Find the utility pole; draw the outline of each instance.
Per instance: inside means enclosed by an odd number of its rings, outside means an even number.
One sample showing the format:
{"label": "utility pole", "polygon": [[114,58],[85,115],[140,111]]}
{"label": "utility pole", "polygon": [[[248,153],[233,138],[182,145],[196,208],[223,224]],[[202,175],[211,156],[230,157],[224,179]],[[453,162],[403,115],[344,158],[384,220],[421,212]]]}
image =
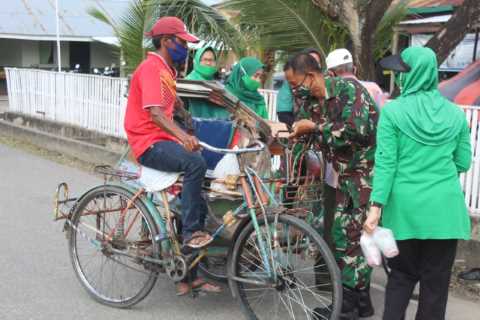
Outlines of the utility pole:
{"label": "utility pole", "polygon": [[62,71],[61,70],[61,55],[60,38],[60,34],[59,15],[59,11],[58,0],[55,0],[56,20],[56,34],[57,52],[57,56],[58,72]]}

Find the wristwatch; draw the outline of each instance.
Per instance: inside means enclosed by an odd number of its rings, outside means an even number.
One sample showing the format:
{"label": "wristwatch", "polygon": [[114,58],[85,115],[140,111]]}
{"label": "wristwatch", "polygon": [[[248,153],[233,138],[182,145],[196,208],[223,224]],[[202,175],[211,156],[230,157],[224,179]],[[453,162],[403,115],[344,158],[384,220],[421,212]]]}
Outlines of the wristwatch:
{"label": "wristwatch", "polygon": [[320,134],[322,132],[323,128],[323,126],[321,124],[317,123],[316,122],[314,129],[314,133],[316,134]]}
{"label": "wristwatch", "polygon": [[377,203],[379,202],[371,201],[370,203],[370,207],[374,206],[379,208],[383,208],[383,204]]}

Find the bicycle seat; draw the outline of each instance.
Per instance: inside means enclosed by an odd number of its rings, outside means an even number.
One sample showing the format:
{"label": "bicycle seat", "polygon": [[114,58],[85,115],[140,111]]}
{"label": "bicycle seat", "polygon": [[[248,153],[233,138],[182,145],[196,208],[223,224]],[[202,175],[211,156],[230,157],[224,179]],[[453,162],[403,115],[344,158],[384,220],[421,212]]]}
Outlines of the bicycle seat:
{"label": "bicycle seat", "polygon": [[136,181],[148,192],[156,192],[164,190],[176,183],[182,174],[183,173],[177,172],[165,172],[157,170],[143,166],[140,166],[140,176]]}

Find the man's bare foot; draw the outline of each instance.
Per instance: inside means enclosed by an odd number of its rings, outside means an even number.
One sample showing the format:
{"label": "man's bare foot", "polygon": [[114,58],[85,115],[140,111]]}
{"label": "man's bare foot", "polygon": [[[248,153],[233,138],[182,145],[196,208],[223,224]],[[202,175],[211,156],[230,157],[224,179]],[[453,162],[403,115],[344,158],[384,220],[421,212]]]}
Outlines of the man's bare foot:
{"label": "man's bare foot", "polygon": [[182,296],[188,294],[191,290],[191,288],[189,284],[184,282],[180,282],[176,284],[176,295],[178,296]]}

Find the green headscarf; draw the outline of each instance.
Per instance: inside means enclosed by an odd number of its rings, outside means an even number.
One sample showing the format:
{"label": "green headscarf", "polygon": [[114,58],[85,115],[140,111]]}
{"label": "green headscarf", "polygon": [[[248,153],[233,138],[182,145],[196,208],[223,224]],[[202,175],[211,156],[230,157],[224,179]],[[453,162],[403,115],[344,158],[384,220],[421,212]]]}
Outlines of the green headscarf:
{"label": "green headscarf", "polygon": [[411,47],[404,50],[401,55],[402,60],[410,66],[411,70],[398,77],[398,81],[401,88],[401,96],[388,104],[388,108],[393,120],[399,129],[405,134],[414,140],[423,144],[430,145],[440,145],[457,138],[465,122],[465,116],[462,110],[456,105],[452,103],[442,96],[438,90],[438,66],[435,53],[431,49],[424,47]]}
{"label": "green headscarf", "polygon": [[186,80],[213,80],[215,72],[217,71],[217,68],[204,65],[201,64],[201,59],[206,51],[212,51],[217,60],[217,56],[215,50],[211,47],[207,46],[197,50],[194,58],[193,65],[193,69],[191,73],[187,75]]}
{"label": "green headscarf", "polygon": [[[204,99],[192,98],[187,100],[187,106],[189,111],[193,117],[207,119],[211,119],[228,120],[230,117],[230,113],[224,108],[218,106]],[[194,57],[193,66],[193,71],[185,78],[189,80],[206,81],[214,79],[214,71],[218,69],[215,67],[209,67],[201,64],[201,59],[205,52],[209,50],[213,52],[216,59],[217,57],[216,53],[212,48],[207,46],[197,50],[197,51]]]}
{"label": "green headscarf", "polygon": [[246,73],[249,78],[257,71],[265,66],[257,59],[253,57],[245,57],[240,60],[233,68],[232,72],[226,82],[226,89],[244,103],[258,115],[264,119],[268,118],[264,97],[256,90],[252,91],[247,89],[245,84],[242,79],[245,74]]}

